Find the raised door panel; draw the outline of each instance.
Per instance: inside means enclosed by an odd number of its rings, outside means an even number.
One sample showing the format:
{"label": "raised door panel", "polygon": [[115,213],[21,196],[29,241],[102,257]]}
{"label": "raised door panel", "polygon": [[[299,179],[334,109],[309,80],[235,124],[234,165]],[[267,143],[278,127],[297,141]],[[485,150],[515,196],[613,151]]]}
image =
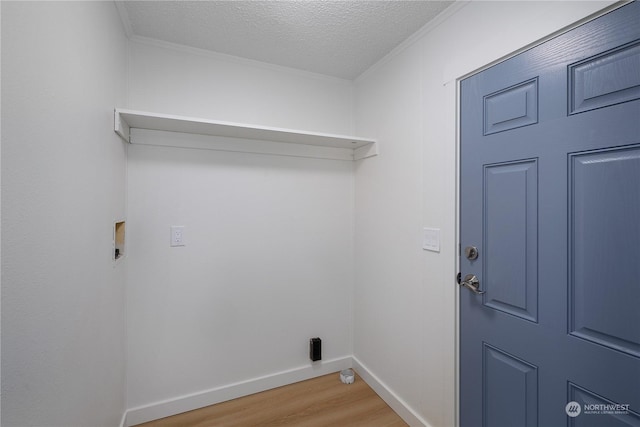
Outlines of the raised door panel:
{"label": "raised door panel", "polygon": [[570,295],[569,302],[570,334],[640,358],[640,288],[638,280],[640,276],[640,262],[637,258],[637,247],[640,241],[640,146],[636,146],[574,154],[570,155],[570,243]]}
{"label": "raised door panel", "polygon": [[538,263],[537,232],[538,194],[537,159],[497,164],[485,166],[484,179],[484,290],[484,305],[491,308],[531,321],[537,321],[538,290],[537,275]]}
{"label": "raised door panel", "polygon": [[570,382],[568,384],[568,400],[571,402],[577,402],[579,406],[577,411],[572,413],[573,416],[568,418],[568,427],[640,427],[640,415],[629,409],[628,403],[617,403],[585,388],[584,388]]}
{"label": "raised door panel", "polygon": [[640,42],[637,41],[581,61],[569,67],[569,99],[570,115],[634,100],[640,98]]}
{"label": "raised door panel", "polygon": [[538,379],[537,367],[517,357],[485,343],[483,347],[483,427],[511,427],[515,426],[530,427],[537,427],[538,413]]}

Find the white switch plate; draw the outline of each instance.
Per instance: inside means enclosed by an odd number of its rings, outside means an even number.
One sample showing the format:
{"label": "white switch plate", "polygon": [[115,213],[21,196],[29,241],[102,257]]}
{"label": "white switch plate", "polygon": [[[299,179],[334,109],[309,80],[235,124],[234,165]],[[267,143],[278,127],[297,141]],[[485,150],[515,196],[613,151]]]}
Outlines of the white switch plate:
{"label": "white switch plate", "polygon": [[170,246],[172,247],[185,246],[185,236],[184,232],[185,226],[171,226],[170,229],[171,233],[170,242]]}
{"label": "white switch plate", "polygon": [[440,252],[440,229],[434,228],[423,228],[423,249],[426,250],[436,252]]}

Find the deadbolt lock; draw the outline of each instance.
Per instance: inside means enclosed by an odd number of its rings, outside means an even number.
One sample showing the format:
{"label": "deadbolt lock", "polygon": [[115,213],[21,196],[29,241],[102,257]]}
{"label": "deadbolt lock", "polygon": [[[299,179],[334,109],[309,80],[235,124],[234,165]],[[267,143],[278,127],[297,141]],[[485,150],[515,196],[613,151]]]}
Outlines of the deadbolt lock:
{"label": "deadbolt lock", "polygon": [[466,258],[470,260],[474,260],[478,258],[479,253],[477,248],[474,246],[467,246],[465,249],[465,254]]}

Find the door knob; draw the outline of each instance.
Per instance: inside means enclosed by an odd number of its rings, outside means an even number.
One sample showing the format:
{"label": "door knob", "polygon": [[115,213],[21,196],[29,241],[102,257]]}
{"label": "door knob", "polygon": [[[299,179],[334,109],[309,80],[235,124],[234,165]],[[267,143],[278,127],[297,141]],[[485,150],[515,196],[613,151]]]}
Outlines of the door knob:
{"label": "door knob", "polygon": [[486,292],[479,289],[479,281],[477,277],[475,275],[471,274],[467,274],[463,280],[459,282],[460,285],[465,287],[472,291],[474,293],[478,295],[482,295]]}

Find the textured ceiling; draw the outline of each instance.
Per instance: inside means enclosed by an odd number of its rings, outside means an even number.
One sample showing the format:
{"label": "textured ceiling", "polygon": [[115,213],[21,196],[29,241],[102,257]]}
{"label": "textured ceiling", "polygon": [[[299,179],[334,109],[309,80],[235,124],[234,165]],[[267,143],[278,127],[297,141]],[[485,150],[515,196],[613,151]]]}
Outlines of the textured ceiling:
{"label": "textured ceiling", "polygon": [[134,36],[141,36],[280,65],[347,79],[354,79],[450,5],[451,1],[237,1],[125,1],[123,18]]}

